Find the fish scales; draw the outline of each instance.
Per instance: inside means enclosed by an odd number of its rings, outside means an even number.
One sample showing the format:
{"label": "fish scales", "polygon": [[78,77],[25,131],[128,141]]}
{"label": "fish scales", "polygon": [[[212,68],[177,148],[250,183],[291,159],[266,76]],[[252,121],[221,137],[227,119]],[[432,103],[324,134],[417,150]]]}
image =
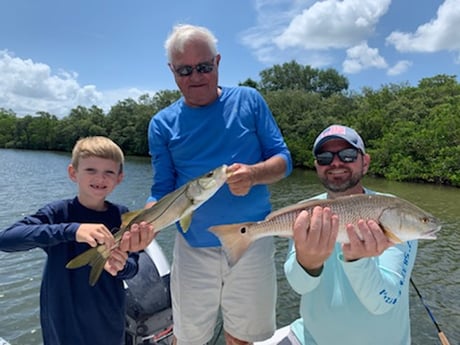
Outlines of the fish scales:
{"label": "fish scales", "polygon": [[[338,242],[349,242],[345,230],[347,224],[356,224],[359,219],[369,219],[378,220],[380,213],[389,207],[382,203],[382,197],[367,196],[362,198],[354,198],[323,199],[311,200],[286,207],[273,212],[267,216],[265,220],[251,224],[249,228],[255,238],[261,238],[268,235],[287,236],[292,236],[292,227],[298,215],[304,210],[311,214],[315,206],[329,207],[333,213],[339,215],[339,233]],[[399,205],[396,199],[395,208]]]}
{"label": "fish scales", "polygon": [[[390,239],[396,243],[413,239],[435,239],[435,233],[440,230],[440,223],[435,217],[407,201],[396,197],[384,195],[370,195],[360,194],[332,199],[322,199],[310,200],[282,208],[269,214],[263,221],[213,226],[209,230],[218,236],[231,263],[236,263],[254,240],[269,236],[276,236],[291,237],[294,222],[301,211],[305,210],[311,214],[315,206],[330,207],[331,211],[339,216],[339,231],[336,242],[347,243],[349,241],[346,229],[347,224],[357,224],[360,219],[369,220],[375,220]],[[355,230],[360,238],[359,228],[355,227]]]}
{"label": "fish scales", "polygon": [[165,196],[163,202],[160,204],[155,204],[159,206],[155,210],[155,212],[145,212],[139,214],[131,220],[128,224],[123,227],[128,230],[132,224],[140,223],[141,221],[145,221],[153,225],[155,232],[158,232],[168,226],[176,222],[179,214],[187,214],[193,211],[192,207],[193,205],[188,198],[179,197],[187,190],[188,185],[185,185],[175,191],[174,194],[169,194]]}

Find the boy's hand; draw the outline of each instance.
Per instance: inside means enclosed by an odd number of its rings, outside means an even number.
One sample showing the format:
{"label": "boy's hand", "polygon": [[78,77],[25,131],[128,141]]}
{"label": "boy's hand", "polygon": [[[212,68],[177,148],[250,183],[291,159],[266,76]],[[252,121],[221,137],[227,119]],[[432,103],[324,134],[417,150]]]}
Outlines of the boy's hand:
{"label": "boy's hand", "polygon": [[101,224],[95,224],[85,223],[80,225],[76,233],[76,241],[80,243],[88,243],[91,247],[95,247],[100,244],[106,244],[110,249],[114,244],[114,238],[112,234],[105,225]]}
{"label": "boy's hand", "polygon": [[115,248],[117,249],[112,250],[110,255],[108,259],[105,264],[104,269],[113,276],[116,276],[118,272],[122,270],[124,267],[126,263],[126,261],[128,257],[128,253],[119,249],[120,248]]}
{"label": "boy's hand", "polygon": [[156,232],[154,230],[152,225],[145,222],[142,222],[138,224],[133,224],[129,230],[124,233],[120,245],[120,249],[127,252],[136,252],[145,249],[151,242],[156,236]]}

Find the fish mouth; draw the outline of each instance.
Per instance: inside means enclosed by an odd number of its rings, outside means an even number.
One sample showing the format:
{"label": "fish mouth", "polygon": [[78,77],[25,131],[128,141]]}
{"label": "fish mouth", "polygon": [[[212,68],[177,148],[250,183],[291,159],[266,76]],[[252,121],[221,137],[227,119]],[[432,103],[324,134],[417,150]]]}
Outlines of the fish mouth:
{"label": "fish mouth", "polygon": [[442,228],[440,224],[439,226],[438,226],[423,233],[422,234],[421,238],[424,239],[436,239],[437,237],[436,235],[441,229]]}

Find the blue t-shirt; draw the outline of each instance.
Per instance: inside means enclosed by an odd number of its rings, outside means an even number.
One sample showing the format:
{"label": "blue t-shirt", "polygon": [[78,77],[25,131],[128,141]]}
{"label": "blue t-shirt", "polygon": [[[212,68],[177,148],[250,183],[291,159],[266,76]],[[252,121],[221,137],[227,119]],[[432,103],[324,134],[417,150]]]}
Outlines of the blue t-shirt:
{"label": "blue t-shirt", "polygon": [[[358,344],[387,345],[410,345],[409,285],[411,272],[415,261],[418,241],[413,240],[390,247],[377,257],[363,258],[353,262],[345,262],[342,257],[341,245],[337,243],[333,252],[326,261],[319,277],[311,277],[296,260],[295,250],[292,240],[284,268],[287,279],[294,290],[301,295],[300,310],[301,319],[298,319],[291,324],[291,329],[303,345],[354,345]],[[315,199],[326,199],[327,193],[315,197]],[[370,195],[376,192],[364,190]]]}
{"label": "blue t-shirt", "polygon": [[[290,174],[292,167],[291,156],[278,127],[265,101],[257,90],[247,87],[223,87],[221,94],[213,103],[202,107],[189,107],[182,98],[155,115],[150,122],[148,133],[149,145],[154,175],[149,201],[155,201],[193,179],[223,164],[231,165],[232,163],[255,164],[276,155],[284,157],[287,167],[286,176]],[[200,247],[220,246],[220,240],[207,229],[213,225],[262,220],[271,210],[270,195],[266,185],[254,185],[245,197],[232,195],[226,183],[214,196],[194,212],[191,225],[184,237],[191,246]]]}
{"label": "blue t-shirt", "polygon": [[0,233],[0,250],[10,252],[41,248],[47,255],[40,291],[40,316],[44,345],[104,345],[108,344],[119,345],[124,344],[125,314],[125,293],[122,279],[129,279],[137,273],[138,254],[130,254],[124,269],[115,278],[104,270],[94,288],[89,285],[90,266],[69,270],[65,266],[71,259],[90,248],[88,244],[75,242],[76,232],[81,223],[102,223],[109,229],[119,228],[121,221],[121,214],[129,211],[126,207],[109,203],[107,211],[97,211],[86,208],[75,198],[71,200],[62,200],[51,203],[38,210],[34,215],[28,216]]}

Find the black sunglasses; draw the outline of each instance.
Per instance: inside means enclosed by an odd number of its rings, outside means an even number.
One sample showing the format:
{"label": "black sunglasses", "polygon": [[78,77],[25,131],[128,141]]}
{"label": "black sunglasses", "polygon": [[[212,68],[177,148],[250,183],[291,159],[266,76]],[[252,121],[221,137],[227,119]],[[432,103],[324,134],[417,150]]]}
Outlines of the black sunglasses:
{"label": "black sunglasses", "polygon": [[317,154],[315,158],[318,164],[323,166],[331,164],[336,154],[339,157],[340,161],[344,163],[351,163],[356,161],[358,157],[359,150],[355,148],[346,148],[336,152],[325,151]]}
{"label": "black sunglasses", "polygon": [[214,58],[215,60],[214,56],[211,61],[207,62],[200,63],[194,66],[189,65],[185,65],[177,67],[177,68],[173,65],[174,70],[177,75],[181,77],[184,77],[189,76],[193,73],[193,69],[197,71],[197,73],[202,73],[206,74],[212,72],[214,68]]}

